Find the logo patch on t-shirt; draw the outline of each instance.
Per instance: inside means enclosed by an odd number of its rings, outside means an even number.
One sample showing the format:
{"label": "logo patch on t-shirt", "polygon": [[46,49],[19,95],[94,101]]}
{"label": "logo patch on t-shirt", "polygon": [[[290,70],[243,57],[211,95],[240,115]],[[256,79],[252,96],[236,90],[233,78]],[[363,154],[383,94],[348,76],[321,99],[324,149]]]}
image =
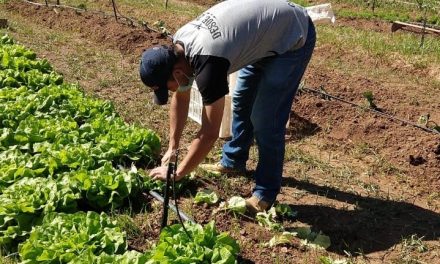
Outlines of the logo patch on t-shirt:
{"label": "logo patch on t-shirt", "polygon": [[216,17],[212,14],[208,12],[202,14],[196,19],[200,24],[195,25],[196,28],[200,30],[202,28],[208,30],[212,38],[215,39],[221,37],[221,34],[219,26]]}

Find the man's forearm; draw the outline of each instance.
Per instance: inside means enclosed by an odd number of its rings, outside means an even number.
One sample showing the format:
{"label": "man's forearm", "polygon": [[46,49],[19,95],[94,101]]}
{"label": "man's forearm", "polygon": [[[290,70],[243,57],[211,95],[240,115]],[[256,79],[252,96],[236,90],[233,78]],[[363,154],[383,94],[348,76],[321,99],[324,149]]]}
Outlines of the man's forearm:
{"label": "man's forearm", "polygon": [[180,165],[177,169],[177,178],[180,179],[184,176],[188,174],[198,166],[203,160],[207,155],[212,148],[214,144],[218,137],[222,118],[223,114],[224,104],[224,96],[215,102],[210,105],[204,107],[204,111],[202,117],[202,127],[199,132],[196,138],[192,142],[188,153],[180,164]]}
{"label": "man's forearm", "polygon": [[169,118],[170,116],[170,129],[169,148],[176,150],[179,146],[179,142],[186,122],[188,113],[190,94],[188,91],[183,93],[174,93],[171,100]]}
{"label": "man's forearm", "polygon": [[200,133],[192,142],[188,152],[184,159],[180,164],[176,175],[179,179],[188,174],[196,168],[204,159],[208,154],[212,148],[218,137],[218,133],[216,136],[212,135],[204,135]]}

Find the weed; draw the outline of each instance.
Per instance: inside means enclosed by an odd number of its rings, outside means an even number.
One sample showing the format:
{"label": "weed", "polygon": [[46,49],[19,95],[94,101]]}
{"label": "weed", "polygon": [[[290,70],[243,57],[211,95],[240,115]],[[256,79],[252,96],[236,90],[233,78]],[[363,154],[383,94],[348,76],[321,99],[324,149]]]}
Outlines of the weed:
{"label": "weed", "polygon": [[85,10],[87,10],[87,5],[85,3],[81,3],[77,5],[77,8]]}
{"label": "weed", "polygon": [[437,202],[440,201],[440,192],[434,192],[430,194],[427,199],[427,205],[433,208],[433,210],[437,210],[438,209]]}
{"label": "weed", "polygon": [[109,88],[111,85],[109,80],[107,79],[101,79],[103,80],[99,80],[99,86],[102,88]]}
{"label": "weed", "polygon": [[[13,256],[6,257],[0,256],[0,263],[5,264],[13,264],[18,263],[18,259]],[[1,251],[0,254],[1,256]]]}
{"label": "weed", "polygon": [[115,219],[121,227],[127,234],[127,236],[130,240],[130,238],[139,236],[141,233],[141,231],[139,227],[138,227],[130,216],[126,214],[118,214],[114,216]]}
{"label": "weed", "polygon": [[372,92],[371,91],[367,91],[363,93],[363,97],[366,99],[368,104],[367,104],[369,108],[375,109],[379,109],[378,108],[374,101],[375,100]]}
{"label": "weed", "polygon": [[377,153],[375,149],[367,142],[361,142],[355,145],[354,145],[350,153],[354,158],[359,159],[363,159],[367,156],[372,155],[376,155]]}
{"label": "weed", "polygon": [[319,257],[320,264],[352,264],[353,262],[349,261],[351,260],[341,259],[334,259],[329,256],[323,256]]}
{"label": "weed", "polygon": [[409,237],[405,238],[402,239],[401,246],[401,250],[400,256],[398,260],[396,260],[396,263],[415,264],[421,263],[418,259],[414,254],[415,253],[423,253],[428,251],[428,247],[427,246],[423,241],[423,237],[419,237],[415,234],[414,234]]}

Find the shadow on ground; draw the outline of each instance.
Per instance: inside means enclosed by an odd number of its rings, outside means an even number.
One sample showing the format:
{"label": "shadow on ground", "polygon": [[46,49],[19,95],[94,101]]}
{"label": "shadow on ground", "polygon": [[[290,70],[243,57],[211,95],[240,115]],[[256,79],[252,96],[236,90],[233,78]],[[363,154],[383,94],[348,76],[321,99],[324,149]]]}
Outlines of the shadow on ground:
{"label": "shadow on ground", "polygon": [[414,235],[427,241],[440,239],[440,214],[409,203],[360,196],[331,188],[289,178],[284,178],[284,186],[289,186],[331,199],[355,205],[355,210],[345,210],[319,205],[291,205],[298,213],[297,220],[310,225],[317,231],[321,231],[331,238],[332,245],[328,250],[332,252],[344,255],[344,250],[348,251],[354,255],[371,253],[386,250],[401,242],[403,238],[408,238]]}
{"label": "shadow on ground", "polygon": [[290,113],[289,120],[289,124],[287,128],[286,129],[286,140],[289,141],[293,141],[300,140],[307,137],[311,136],[319,132],[322,129],[315,123],[311,122],[307,119],[300,116],[294,112],[293,111]]}

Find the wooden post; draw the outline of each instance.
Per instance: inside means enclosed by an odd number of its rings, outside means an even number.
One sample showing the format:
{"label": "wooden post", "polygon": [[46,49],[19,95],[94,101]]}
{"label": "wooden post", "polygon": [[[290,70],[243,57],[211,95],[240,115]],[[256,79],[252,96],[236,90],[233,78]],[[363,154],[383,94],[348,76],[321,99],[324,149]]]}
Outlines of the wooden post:
{"label": "wooden post", "polygon": [[425,38],[426,31],[427,17],[427,7],[426,5],[422,6],[424,7],[424,11],[423,28],[422,35],[421,39],[420,48],[423,47]]}
{"label": "wooden post", "polygon": [[116,21],[118,20],[117,15],[116,7],[115,0],[112,0],[112,2],[114,14]]}

